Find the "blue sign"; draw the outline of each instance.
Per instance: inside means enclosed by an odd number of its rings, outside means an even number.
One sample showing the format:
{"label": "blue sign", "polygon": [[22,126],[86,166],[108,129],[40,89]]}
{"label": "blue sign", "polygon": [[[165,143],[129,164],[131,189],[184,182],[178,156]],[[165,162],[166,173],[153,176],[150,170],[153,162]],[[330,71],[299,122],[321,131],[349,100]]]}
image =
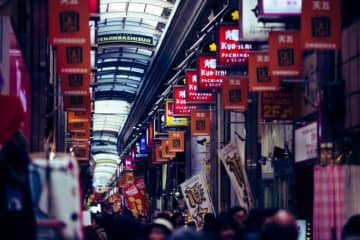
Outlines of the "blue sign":
{"label": "blue sign", "polygon": [[151,152],[151,149],[147,148],[146,145],[146,138],[143,134],[140,138],[140,149],[141,153],[147,153]]}

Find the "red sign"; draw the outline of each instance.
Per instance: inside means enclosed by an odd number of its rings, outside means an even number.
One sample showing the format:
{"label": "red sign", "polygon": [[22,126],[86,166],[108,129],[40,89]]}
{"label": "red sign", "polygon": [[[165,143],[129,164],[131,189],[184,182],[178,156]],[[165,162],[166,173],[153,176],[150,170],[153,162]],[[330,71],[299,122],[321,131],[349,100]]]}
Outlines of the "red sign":
{"label": "red sign", "polygon": [[64,110],[67,111],[90,111],[90,94],[88,93],[85,95],[74,95],[64,96]]}
{"label": "red sign", "polygon": [[293,120],[293,97],[291,92],[287,91],[282,91],[278,92],[270,92],[262,93],[261,96],[261,119],[264,120]]}
{"label": "red sign", "polygon": [[92,14],[97,14],[99,13],[98,6],[98,0],[89,0],[89,12]]}
{"label": "red sign", "polygon": [[222,99],[223,109],[226,110],[233,110],[246,111],[248,107],[248,77],[233,77],[229,76],[224,78],[224,84],[222,94]]}
{"label": "red sign", "polygon": [[196,105],[188,105],[186,101],[186,90],[185,86],[177,86],[175,87],[174,88],[174,116],[190,116],[190,113],[198,108],[197,107]]}
{"label": "red sign", "polygon": [[89,0],[48,0],[49,6],[48,5],[49,12],[49,38],[50,44],[57,45],[74,45],[81,44],[79,45],[89,44],[90,39],[89,30]]}
{"label": "red sign", "polygon": [[269,70],[271,76],[283,76],[292,77],[301,75],[302,53],[300,47],[300,32],[282,32],[269,32]]}
{"label": "red sign", "polygon": [[186,73],[186,95],[187,103],[195,103],[193,104],[200,103],[210,103],[214,102],[214,95],[213,93],[203,92],[198,92],[198,86],[197,71],[195,70],[187,70]]}
{"label": "red sign", "polygon": [[90,45],[76,45],[58,46],[57,55],[57,61],[58,72],[61,74],[90,74],[91,69],[90,60]]}
{"label": "red sign", "polygon": [[270,76],[269,71],[269,57],[268,53],[250,53],[249,64],[249,91],[252,92],[276,91],[280,90],[279,89],[279,76]]}
{"label": "red sign", "polygon": [[134,184],[124,187],[124,194],[128,204],[130,210],[133,214],[135,216],[141,215],[145,215],[145,205],[144,203],[141,195],[135,184]]}
{"label": "red sign", "polygon": [[210,111],[208,110],[199,110],[191,112],[191,136],[210,136]]}
{"label": "red sign", "polygon": [[242,65],[247,66],[250,51],[253,50],[253,45],[249,42],[239,42],[239,25],[220,25],[218,34],[218,56],[217,54],[218,65],[223,66],[238,66]]}
{"label": "red sign", "polygon": [[124,161],[125,161],[125,168],[128,169],[133,169],[134,165],[133,162],[132,157],[126,157]]}
{"label": "red sign", "polygon": [[168,132],[169,140],[169,151],[172,152],[184,152],[185,146],[184,147],[185,132],[183,131],[170,131]]}
{"label": "red sign", "polygon": [[341,0],[307,0],[302,2],[301,27],[301,44],[303,49],[322,50],[336,50],[340,48],[341,28]]}
{"label": "red sign", "polygon": [[142,197],[143,202],[145,206],[144,211],[144,216],[147,216],[148,212],[149,203],[148,198],[147,192],[146,190],[146,186],[143,178],[142,177],[140,178],[136,178],[134,183],[136,186]]}
{"label": "red sign", "polygon": [[199,55],[198,60],[199,67],[198,68],[198,73],[199,79],[198,83],[199,89],[221,89],[223,85],[223,77],[227,75],[227,71],[225,70],[218,70],[217,67],[216,60],[216,56],[208,55]]}
{"label": "red sign", "polygon": [[62,93],[65,95],[82,95],[86,94],[89,90],[90,86],[90,74],[65,74],[61,75],[61,85]]}

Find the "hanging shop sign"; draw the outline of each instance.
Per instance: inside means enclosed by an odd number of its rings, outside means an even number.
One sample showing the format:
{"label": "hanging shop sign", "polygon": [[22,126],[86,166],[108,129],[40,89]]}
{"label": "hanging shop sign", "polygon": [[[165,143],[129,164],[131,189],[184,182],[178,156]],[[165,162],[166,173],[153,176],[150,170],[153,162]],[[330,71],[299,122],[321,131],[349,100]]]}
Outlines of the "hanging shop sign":
{"label": "hanging shop sign", "polygon": [[88,141],[90,138],[90,129],[89,125],[83,130],[85,131],[82,131],[70,132],[71,136],[71,141],[76,141],[74,142],[81,141]]}
{"label": "hanging shop sign", "polygon": [[162,163],[167,162],[168,161],[167,157],[166,159],[163,153],[163,150],[162,145],[156,145],[153,152],[152,161],[153,164]]}
{"label": "hanging shop sign", "polygon": [[71,133],[82,133],[86,132],[87,134],[90,133],[90,121],[91,117],[90,116],[90,112],[68,112],[67,115],[67,123],[68,131]]}
{"label": "hanging shop sign", "polygon": [[140,138],[140,149],[141,153],[146,153],[144,154],[151,152],[151,149],[147,148],[146,143],[146,136],[144,135],[143,134]]}
{"label": "hanging shop sign", "polygon": [[286,32],[283,31],[279,32],[269,32],[269,75],[274,76],[295,77],[301,75],[302,63],[302,53],[300,47],[300,32]]}
{"label": "hanging shop sign", "polygon": [[169,139],[169,151],[172,152],[184,152],[184,147],[185,132],[183,131],[170,131],[169,133],[168,131]]}
{"label": "hanging shop sign", "polygon": [[167,139],[165,139],[161,141],[162,145],[163,155],[164,158],[175,158],[176,156],[176,152],[171,152],[170,149],[170,141]]}
{"label": "hanging shop sign", "polygon": [[85,95],[74,95],[64,96],[64,110],[67,111],[90,111],[90,94],[88,93]]}
{"label": "hanging shop sign", "polygon": [[198,91],[198,81],[197,72],[196,70],[188,69],[190,70],[186,70],[186,99],[187,103],[194,104],[200,104],[204,103],[206,104],[210,104],[215,102],[214,94],[210,92],[202,92]]}
{"label": "hanging shop sign", "polygon": [[124,187],[124,194],[130,210],[134,216],[143,215],[145,216],[145,205],[142,198],[140,193],[135,185],[136,184],[131,184],[131,185]]}
{"label": "hanging shop sign", "polygon": [[124,161],[125,163],[125,169],[133,169],[134,165],[134,161],[133,161],[132,157],[125,157]]}
{"label": "hanging shop sign", "polygon": [[218,33],[218,42],[217,47],[218,45],[217,58],[217,67],[232,66],[247,66],[248,62],[249,54],[253,49],[253,44],[250,42],[240,42],[240,35],[239,31],[240,31],[238,24],[234,25],[225,25],[223,24],[219,26]]}
{"label": "hanging shop sign", "polygon": [[143,177],[140,177],[135,179],[134,183],[136,187],[140,193],[141,196],[144,204],[144,216],[147,216],[148,214],[149,203],[148,196],[145,183]]}
{"label": "hanging shop sign", "polygon": [[211,213],[215,214],[212,202],[206,184],[205,178],[203,174],[199,174],[192,177],[181,184],[181,190],[183,195],[191,217],[196,224],[197,228],[202,228],[204,224],[204,217],[207,213]]}
{"label": "hanging shop sign", "polygon": [[218,152],[219,157],[223,164],[229,177],[232,186],[235,191],[237,198],[241,206],[245,207],[249,211],[254,205],[254,199],[253,199],[246,171],[244,167],[245,162],[244,159],[241,159],[237,142],[235,141],[227,145]]}
{"label": "hanging shop sign", "polygon": [[82,142],[72,143],[72,147],[74,155],[78,161],[88,161],[89,159],[89,143],[84,141]]}
{"label": "hanging shop sign", "polygon": [[210,111],[208,110],[199,110],[191,112],[191,136],[210,136]]}
{"label": "hanging shop sign", "polygon": [[174,116],[190,116],[190,113],[198,108],[198,106],[196,105],[191,105],[187,104],[186,97],[186,87],[184,86],[175,86],[174,89]]}
{"label": "hanging shop sign", "polygon": [[58,72],[61,74],[90,74],[91,69],[90,60],[90,45],[69,45],[65,46],[58,46],[57,57],[57,62]]}
{"label": "hanging shop sign", "polygon": [[233,110],[246,111],[248,107],[248,77],[235,77],[229,76],[224,78],[224,84],[222,94],[222,99],[223,109],[226,110]]}
{"label": "hanging shop sign", "polygon": [[117,33],[115,34],[109,34],[98,36],[97,41],[98,44],[100,45],[114,43],[127,43],[138,44],[149,45],[153,46],[154,42],[152,37],[144,35],[125,33]]}
{"label": "hanging shop sign", "polygon": [[61,90],[64,95],[82,95],[86,94],[89,90],[90,86],[90,74],[62,74],[61,77]]}
{"label": "hanging shop sign", "polygon": [[153,134],[153,139],[156,141],[166,139],[168,138],[168,133],[163,130],[162,125],[166,125],[165,124],[164,120],[165,121],[163,113],[165,112],[161,110],[162,111],[158,111],[153,118],[153,129],[154,127]]}
{"label": "hanging shop sign", "polygon": [[309,160],[315,159],[317,158],[318,148],[318,126],[317,122],[312,122],[308,124],[295,130],[295,163],[297,163]]}
{"label": "hanging shop sign", "polygon": [[82,44],[89,44],[90,39],[89,32],[89,1],[85,0],[48,0],[49,18],[49,40],[50,44],[55,45]]}
{"label": "hanging shop sign", "polygon": [[149,126],[146,130],[146,147],[151,148],[149,147],[154,147],[157,142],[155,141],[154,140],[154,129],[152,121],[150,124],[149,122]]}
{"label": "hanging shop sign", "polygon": [[98,0],[89,0],[89,10],[90,14],[97,14],[99,13],[98,4]]}
{"label": "hanging shop sign", "polygon": [[212,55],[199,55],[198,58],[198,88],[201,89],[205,89],[209,90],[214,89],[221,89],[223,85],[223,77],[227,75],[227,71],[223,69],[221,70],[217,69],[216,56]]}
{"label": "hanging shop sign", "polygon": [[261,94],[261,110],[260,108],[261,115],[261,119],[264,120],[293,120],[294,112],[293,99],[292,92],[288,91],[270,92],[265,92]]}
{"label": "hanging shop sign", "polygon": [[320,50],[337,50],[340,48],[341,28],[341,0],[309,0],[303,2],[302,6],[301,23],[301,46],[303,49]]}
{"label": "hanging shop sign", "polygon": [[174,114],[174,101],[172,100],[166,100],[165,103],[165,125],[167,127],[187,126],[188,124],[188,118],[184,117],[175,117]]}
{"label": "hanging shop sign", "polygon": [[279,91],[279,76],[270,76],[269,67],[269,57],[268,53],[261,52],[263,53],[257,52],[259,53],[250,53],[249,64],[249,92],[258,92]]}
{"label": "hanging shop sign", "polygon": [[263,17],[263,16],[268,17],[293,16],[299,16],[301,13],[302,0],[280,0],[282,1],[276,0],[259,0],[259,4],[260,16]]}

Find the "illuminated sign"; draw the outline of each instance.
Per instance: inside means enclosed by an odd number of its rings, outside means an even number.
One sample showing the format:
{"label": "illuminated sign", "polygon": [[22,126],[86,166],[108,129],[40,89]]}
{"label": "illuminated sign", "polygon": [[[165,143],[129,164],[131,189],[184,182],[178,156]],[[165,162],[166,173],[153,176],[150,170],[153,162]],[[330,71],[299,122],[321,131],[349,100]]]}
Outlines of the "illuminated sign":
{"label": "illuminated sign", "polygon": [[201,103],[213,103],[214,101],[214,95],[213,93],[205,92],[199,92],[198,89],[198,83],[197,85],[198,80],[197,75],[197,71],[195,70],[187,70],[186,73],[186,97],[187,103],[194,103],[192,104]]}
{"label": "illuminated sign", "polygon": [[293,97],[292,93],[288,90],[287,91],[273,92],[265,92],[261,94],[261,107],[260,105],[261,119],[264,120],[293,120],[294,111],[293,110]]}
{"label": "illuminated sign", "polygon": [[174,89],[174,115],[183,116],[190,116],[190,113],[198,108],[197,107],[196,105],[188,105],[186,101],[186,90],[185,86],[175,86]]}
{"label": "illuminated sign", "polygon": [[208,110],[197,110],[191,112],[191,136],[210,136],[210,111]]}
{"label": "illuminated sign", "polygon": [[210,55],[199,55],[198,60],[198,85],[199,89],[221,89],[223,84],[223,77],[227,75],[227,71],[225,70],[217,70],[216,56]]}
{"label": "illuminated sign", "polygon": [[123,33],[119,33],[115,34],[111,34],[98,36],[97,41],[98,44],[106,44],[120,42],[124,42],[140,44],[153,45],[153,38],[149,36],[135,34]]}
{"label": "illuminated sign", "polygon": [[140,138],[140,152],[143,153],[147,153],[151,152],[151,149],[148,149],[146,146],[146,136],[142,135]]}
{"label": "illuminated sign", "polygon": [[219,66],[247,66],[250,51],[253,50],[253,45],[249,42],[240,42],[239,35],[239,25],[220,25],[218,32],[218,47],[217,58],[218,62],[217,62]]}
{"label": "illuminated sign", "polygon": [[172,100],[166,100],[165,103],[166,107],[165,120],[165,126],[169,127],[180,126],[187,126],[188,124],[188,118],[184,117],[175,117],[174,114],[174,101]]}
{"label": "illuminated sign", "polygon": [[296,16],[301,14],[301,12],[302,0],[260,0],[259,6],[261,6],[261,10],[260,15],[265,16]]}
{"label": "illuminated sign", "polygon": [[246,111],[248,107],[248,77],[234,77],[230,76],[224,78],[224,84],[222,94],[222,99],[223,109],[226,110],[235,110]]}

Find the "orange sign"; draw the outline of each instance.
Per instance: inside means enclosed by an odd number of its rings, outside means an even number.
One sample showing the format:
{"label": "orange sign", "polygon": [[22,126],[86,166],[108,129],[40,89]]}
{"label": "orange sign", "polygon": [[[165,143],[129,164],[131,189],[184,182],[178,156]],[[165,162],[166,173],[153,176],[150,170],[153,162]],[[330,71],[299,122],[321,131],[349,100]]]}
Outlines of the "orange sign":
{"label": "orange sign", "polygon": [[77,160],[82,161],[88,161],[89,159],[89,146],[88,142],[83,141],[85,142],[80,142],[72,145],[73,150],[74,154],[77,159]]}
{"label": "orange sign", "polygon": [[89,30],[89,0],[48,0],[49,18],[49,40],[50,44],[54,45],[89,44],[90,39]]}
{"label": "orange sign", "polygon": [[81,131],[70,132],[71,136],[71,141],[88,141],[90,138],[90,129],[88,124],[87,127]]}
{"label": "orange sign", "polygon": [[231,77],[226,77],[224,78],[224,82],[222,94],[222,101],[223,109],[226,110],[233,110],[246,111],[248,107],[248,77],[233,77],[229,76]]}
{"label": "orange sign", "polygon": [[292,92],[288,91],[270,92],[261,94],[261,99],[260,114],[262,120],[294,120],[294,112],[293,97]]}
{"label": "orange sign", "polygon": [[86,94],[89,90],[90,86],[90,74],[62,74],[61,77],[61,89],[63,94],[66,95],[82,95]]}
{"label": "orange sign", "polygon": [[269,71],[269,57],[268,53],[261,53],[250,53],[249,62],[249,92],[275,91],[279,91],[279,77],[275,76],[270,76]]}
{"label": "orange sign", "polygon": [[154,149],[153,150],[152,163],[154,164],[166,162],[168,159],[164,157],[163,152],[162,145],[156,145]]}
{"label": "orange sign", "polygon": [[85,95],[76,95],[64,96],[64,110],[67,111],[90,111],[90,94],[88,93]]}
{"label": "orange sign", "polygon": [[191,112],[191,136],[210,136],[210,111],[208,110],[198,110]]}
{"label": "orange sign", "polygon": [[173,132],[168,132],[169,140],[169,151],[172,152],[184,152],[184,144],[185,132],[181,131],[171,131]]}
{"label": "orange sign", "polygon": [[340,48],[341,28],[341,0],[307,0],[302,2],[301,27],[301,46],[303,49],[322,50],[336,50]]}
{"label": "orange sign", "polygon": [[58,46],[57,55],[57,62],[58,72],[61,74],[90,74],[91,69],[90,60],[90,44],[84,45],[76,45]]}
{"label": "orange sign", "polygon": [[302,53],[300,47],[300,32],[286,32],[283,31],[279,32],[269,32],[269,75],[274,76],[284,76],[289,77],[300,76],[301,74]]}
{"label": "orange sign", "polygon": [[176,153],[170,151],[170,143],[168,139],[166,139],[161,141],[162,145],[163,155],[164,158],[174,158],[176,157]]}

